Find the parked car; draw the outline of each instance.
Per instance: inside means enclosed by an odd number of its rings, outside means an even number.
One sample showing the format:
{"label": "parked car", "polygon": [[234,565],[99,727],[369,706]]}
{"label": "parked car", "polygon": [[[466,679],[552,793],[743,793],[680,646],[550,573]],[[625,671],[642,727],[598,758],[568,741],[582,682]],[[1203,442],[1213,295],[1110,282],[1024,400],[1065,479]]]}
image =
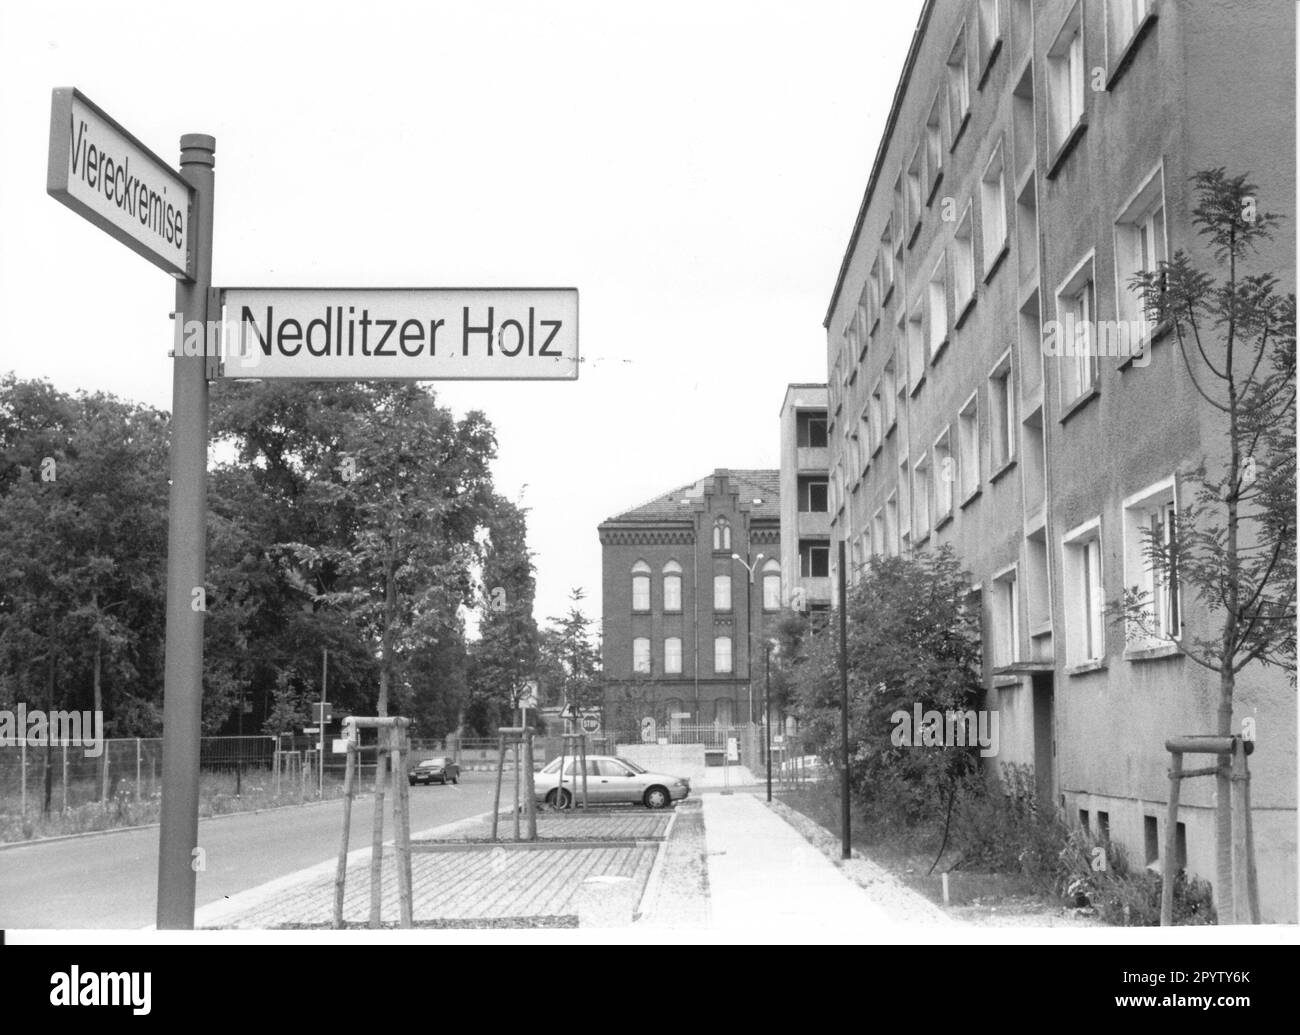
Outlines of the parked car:
{"label": "parked car", "polygon": [[[616,803],[640,804],[652,809],[662,809],[688,797],[691,785],[687,778],[649,772],[628,759],[614,756],[586,756],[587,802],[593,805]],[[552,806],[569,807],[582,790],[582,774],[578,767],[578,760],[570,756],[565,759],[565,769],[562,782],[559,773],[561,758],[554,759],[537,773],[534,779],[536,800]]]}
{"label": "parked car", "polygon": [[445,757],[437,757],[424,760],[409,769],[408,774],[408,783],[413,786],[419,783],[431,784],[435,781],[444,785],[448,783],[458,784],[460,769],[459,765]]}

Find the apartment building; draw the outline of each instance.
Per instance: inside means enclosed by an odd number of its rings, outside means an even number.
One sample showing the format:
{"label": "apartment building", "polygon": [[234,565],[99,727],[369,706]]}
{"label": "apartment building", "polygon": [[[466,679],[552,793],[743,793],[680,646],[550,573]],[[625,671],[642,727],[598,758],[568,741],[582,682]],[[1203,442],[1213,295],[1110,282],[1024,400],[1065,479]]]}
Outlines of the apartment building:
{"label": "apartment building", "polygon": [[797,611],[812,614],[829,610],[832,599],[830,576],[830,538],[827,386],[823,384],[792,384],[787,387],[780,414],[780,555],[782,559],[783,604]]}
{"label": "apartment building", "polygon": [[764,640],[782,608],[780,536],[781,500],[777,470],[719,470],[600,523],[603,580],[602,657],[606,681],[605,720],[607,730],[626,741],[638,742],[641,721],[652,717],[657,729],[706,724],[722,727],[761,721]]}
{"label": "apartment building", "polygon": [[[827,313],[830,538],[847,541],[852,568],[874,554],[906,554],[950,543],[968,571],[984,617],[987,706],[1001,712],[1001,763],[1031,766],[1040,801],[1054,802],[1070,820],[1123,843],[1132,861],[1164,867],[1167,736],[1213,732],[1218,679],[1183,656],[1176,639],[1210,630],[1198,602],[1146,571],[1140,529],[1168,529],[1170,508],[1186,501],[1186,474],[1222,451],[1224,427],[1199,397],[1168,329],[1148,326],[1129,279],[1179,249],[1210,262],[1192,224],[1191,174],[1214,166],[1251,174],[1267,208],[1287,216],[1277,242],[1260,257],[1283,284],[1295,283],[1295,10],[1293,4],[1151,0],[929,0],[921,13]],[[1266,919],[1296,920],[1296,707],[1285,675],[1255,667],[1239,674],[1235,713],[1270,731],[1250,760],[1262,903]],[[1213,780],[1201,779],[1184,785],[1176,862],[1209,881],[1214,877]],[[1066,323],[1131,326],[1133,340],[1117,355],[1065,355],[1049,329]],[[1163,636],[1137,643],[1104,617],[1104,606],[1133,585],[1150,590]]]}

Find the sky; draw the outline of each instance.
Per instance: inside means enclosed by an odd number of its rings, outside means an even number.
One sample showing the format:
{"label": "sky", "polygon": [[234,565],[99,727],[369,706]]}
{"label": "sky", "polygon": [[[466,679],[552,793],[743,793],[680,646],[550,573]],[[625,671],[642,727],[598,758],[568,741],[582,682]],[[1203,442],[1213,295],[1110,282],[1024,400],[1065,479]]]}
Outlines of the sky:
{"label": "sky", "polygon": [[778,413],[787,383],[826,380],[823,320],[922,2],[714,0],[632,4],[512,1],[372,3],[0,4],[0,303],[8,323],[0,340],[0,372],[47,379],[62,390],[100,390],[170,410],[173,279],[45,193],[52,88],[75,86],[159,155],[175,165],[180,135],[197,131],[216,137],[213,281],[216,286],[557,286],[580,290],[580,378],[575,382],[434,382],[439,400],[459,414],[481,408],[498,430],[497,490],[526,506],[537,572],[537,617],[563,614],[571,588],[583,587],[589,616],[600,616],[599,521],[719,468],[775,468],[779,462]]}

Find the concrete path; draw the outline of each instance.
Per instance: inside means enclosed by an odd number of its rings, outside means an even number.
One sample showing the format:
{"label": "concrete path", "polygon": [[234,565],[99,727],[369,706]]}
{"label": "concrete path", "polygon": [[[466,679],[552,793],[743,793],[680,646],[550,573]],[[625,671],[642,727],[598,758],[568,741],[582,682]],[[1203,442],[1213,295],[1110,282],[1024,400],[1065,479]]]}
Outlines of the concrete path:
{"label": "concrete path", "polygon": [[715,934],[773,941],[854,942],[874,941],[889,937],[890,920],[862,888],[852,882],[793,828],[753,795],[708,793],[702,796],[709,880],[710,930]]}

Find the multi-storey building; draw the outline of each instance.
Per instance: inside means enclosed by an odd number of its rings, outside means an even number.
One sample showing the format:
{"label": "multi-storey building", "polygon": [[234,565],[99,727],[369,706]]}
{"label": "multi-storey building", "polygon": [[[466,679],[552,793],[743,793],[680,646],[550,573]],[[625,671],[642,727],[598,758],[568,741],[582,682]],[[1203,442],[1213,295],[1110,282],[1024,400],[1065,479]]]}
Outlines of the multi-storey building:
{"label": "multi-storey building", "polygon": [[799,612],[827,611],[831,603],[830,564],[829,479],[827,424],[827,389],[825,384],[793,384],[788,386],[780,414],[780,457],[781,541],[783,603]]}
{"label": "multi-storey building", "polygon": [[720,727],[761,721],[763,644],[781,608],[780,501],[777,470],[718,470],[698,481],[675,489],[599,524],[603,573],[603,619],[602,654],[606,686],[605,725],[617,738],[637,740],[642,719],[653,718],[659,730],[677,725],[715,724]]}
{"label": "multi-storey building", "polygon": [[[1192,174],[1215,166],[1251,175],[1268,210],[1284,212],[1288,222],[1260,261],[1285,284],[1295,280],[1295,8],[1287,2],[1223,3],[1201,0],[928,0],[919,19],[826,316],[829,382],[831,539],[847,540],[853,560],[951,545],[969,572],[984,615],[987,707],[1000,711],[1001,763],[1032,766],[1040,801],[1054,801],[1069,819],[1126,845],[1129,860],[1164,867],[1167,736],[1213,732],[1218,678],[1184,657],[1176,639],[1211,629],[1196,600],[1147,571],[1140,530],[1168,528],[1170,507],[1188,502],[1186,477],[1204,457],[1220,454],[1226,429],[1199,397],[1170,333],[1145,323],[1130,277],[1182,248],[1203,265],[1215,266],[1192,223]],[[1263,913],[1273,920],[1296,920],[1296,709],[1285,675],[1253,666],[1238,675],[1235,713],[1268,730],[1251,759]],[[1176,862],[1209,881],[1214,876],[1214,780],[1184,784]],[[1073,318],[1076,326],[1125,323],[1141,345],[1127,355],[1061,354],[1046,328]],[[1163,637],[1132,642],[1104,609],[1132,585],[1150,590]]]}

